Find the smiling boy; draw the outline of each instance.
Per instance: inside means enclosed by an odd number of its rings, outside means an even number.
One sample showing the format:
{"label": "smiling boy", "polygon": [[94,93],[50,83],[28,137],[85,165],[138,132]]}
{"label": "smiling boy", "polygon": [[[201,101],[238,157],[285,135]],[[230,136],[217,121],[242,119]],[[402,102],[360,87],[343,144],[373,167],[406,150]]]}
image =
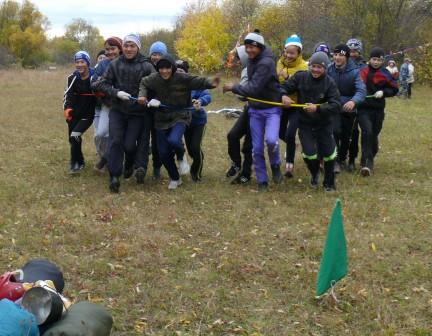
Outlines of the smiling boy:
{"label": "smiling boy", "polygon": [[341,106],[339,100],[339,93],[336,85],[334,81],[327,73],[327,68],[330,63],[329,59],[326,53],[322,52],[316,52],[312,56],[309,62],[309,71],[302,71],[298,72],[287,81],[285,83],[282,88],[283,95],[282,100],[285,106],[289,107],[294,101],[287,95],[297,93],[298,97],[298,103],[307,105],[300,111],[299,122],[299,136],[303,151],[303,157],[311,174],[310,184],[314,188],[318,188],[319,178],[319,158],[323,158],[324,162],[324,179],[323,184],[325,191],[333,191],[336,189],[335,182],[334,165],[337,152],[335,143],[332,132],[332,117],[339,112]]}

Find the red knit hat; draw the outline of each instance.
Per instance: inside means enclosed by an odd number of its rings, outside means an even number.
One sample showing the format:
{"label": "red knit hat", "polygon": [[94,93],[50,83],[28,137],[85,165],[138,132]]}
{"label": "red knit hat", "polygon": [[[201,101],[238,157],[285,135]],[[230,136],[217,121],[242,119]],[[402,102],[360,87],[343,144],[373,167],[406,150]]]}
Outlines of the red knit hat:
{"label": "red knit hat", "polygon": [[119,49],[122,54],[122,45],[123,43],[121,38],[115,36],[111,36],[103,43],[111,46],[115,46],[119,48]]}

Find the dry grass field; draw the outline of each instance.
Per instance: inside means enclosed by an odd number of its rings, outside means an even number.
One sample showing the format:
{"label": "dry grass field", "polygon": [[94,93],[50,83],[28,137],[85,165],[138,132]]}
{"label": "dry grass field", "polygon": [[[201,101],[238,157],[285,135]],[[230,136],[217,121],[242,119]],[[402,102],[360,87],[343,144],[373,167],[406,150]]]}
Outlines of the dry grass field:
{"label": "dry grass field", "polygon": [[[343,173],[337,180],[338,192],[331,194],[309,188],[307,172],[298,152],[295,177],[278,186],[271,185],[268,193],[257,193],[255,184],[233,187],[223,176],[229,164],[226,146],[226,133],[234,121],[219,115],[210,115],[204,145],[206,158],[203,183],[194,185],[187,176],[183,186],[174,192],[168,192],[166,171],[162,183],[147,178],[143,186],[136,185],[133,180],[122,182],[122,193],[115,195],[108,193],[108,176],[98,176],[90,169],[96,160],[92,129],[84,137],[87,168],[78,176],[68,175],[69,146],[61,105],[67,70],[53,71],[0,71],[0,268],[3,272],[20,267],[30,258],[45,257],[60,265],[66,277],[66,295],[76,300],[90,300],[104,305],[115,316],[113,335],[267,335],[271,336],[294,335],[432,335],[432,262],[431,253],[432,231],[432,116],[430,102],[431,88],[415,87],[412,100],[389,100],[374,177],[365,179],[356,174]],[[319,300],[314,299],[316,278],[330,214],[337,197],[342,201],[349,257],[349,275],[337,285],[338,304],[327,298]],[[241,106],[232,95],[224,95],[218,90],[209,109]]]}

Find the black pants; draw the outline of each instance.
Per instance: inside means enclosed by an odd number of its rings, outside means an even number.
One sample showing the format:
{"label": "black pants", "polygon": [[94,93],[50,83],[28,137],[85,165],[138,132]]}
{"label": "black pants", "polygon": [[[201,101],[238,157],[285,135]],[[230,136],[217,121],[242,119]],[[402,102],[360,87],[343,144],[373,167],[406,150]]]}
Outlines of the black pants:
{"label": "black pants", "polygon": [[184,135],[186,146],[188,153],[192,158],[192,162],[190,171],[191,175],[195,176],[199,179],[201,179],[203,166],[204,154],[202,150],[202,141],[204,136],[206,125],[204,124],[202,125],[190,125],[188,126]]}
{"label": "black pants", "polygon": [[[237,166],[242,168],[242,175],[247,177],[251,177],[252,159],[252,143],[250,130],[249,117],[246,105],[243,112],[242,112],[229,132],[227,136],[228,142],[228,153],[233,163]],[[240,152],[240,141],[243,136],[244,137],[243,146]],[[243,166],[241,163],[241,151],[244,156]]]}
{"label": "black pants", "polygon": [[156,129],[153,123],[151,130],[151,148],[153,167],[155,169],[160,169],[162,166],[162,162],[160,158],[159,153],[157,142],[157,133]]}
{"label": "black pants", "polygon": [[82,151],[82,134],[91,126],[93,122],[93,118],[83,118],[85,119],[77,118],[72,118],[72,120],[67,122],[68,126],[68,134],[70,146],[71,164],[75,163],[84,164],[84,157]]}
{"label": "black pants", "polygon": [[334,186],[334,164],[336,156],[336,146],[333,134],[333,129],[331,124],[323,126],[316,127],[304,124],[299,124],[299,136],[303,151],[303,157],[312,175],[316,175],[319,170],[319,158],[324,159],[324,172],[325,176],[323,184],[327,186]]}
{"label": "black pants", "polygon": [[369,163],[373,163],[374,158],[378,152],[379,148],[379,140],[378,138],[381,131],[383,123],[385,116],[384,110],[359,110],[358,117],[362,135],[361,140],[362,149],[361,164],[363,167]]}
{"label": "black pants", "polygon": [[338,162],[344,162],[347,158],[349,153],[349,162],[354,162],[357,157],[359,150],[358,144],[359,140],[359,136],[358,123],[357,113],[341,113],[335,116],[334,117],[333,121],[334,137],[336,144],[338,155]]}
{"label": "black pants", "polygon": [[412,90],[413,83],[408,83],[407,86],[407,97],[410,98],[411,98]]}
{"label": "black pants", "polygon": [[143,117],[143,122],[142,129],[137,141],[137,149],[134,160],[134,168],[144,168],[145,172],[147,170],[149,158],[150,138],[151,131],[153,124],[153,117],[151,113],[147,111]]}
{"label": "black pants", "polygon": [[136,168],[142,167],[147,170],[148,158],[148,151],[149,147],[148,142],[148,135],[147,138],[147,146],[142,145],[142,153],[136,156],[138,145],[137,147],[137,142],[146,140],[145,136],[142,134],[150,134],[151,118],[147,111],[140,115],[128,115],[117,110],[112,109],[110,112],[109,129],[110,144],[111,142],[108,168],[111,176],[121,176],[123,169],[123,160],[126,166],[131,166],[135,164]]}

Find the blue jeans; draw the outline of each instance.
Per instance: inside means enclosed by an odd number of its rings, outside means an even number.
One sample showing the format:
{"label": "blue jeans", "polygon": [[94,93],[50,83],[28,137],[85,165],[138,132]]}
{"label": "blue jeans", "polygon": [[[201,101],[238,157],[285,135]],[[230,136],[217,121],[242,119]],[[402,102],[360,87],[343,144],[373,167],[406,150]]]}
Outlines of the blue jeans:
{"label": "blue jeans", "polygon": [[163,129],[157,129],[157,142],[159,153],[160,158],[163,164],[167,170],[171,180],[177,181],[180,177],[175,161],[175,153],[182,153],[184,156],[184,147],[182,139],[187,127],[186,123],[179,122],[170,128],[162,130]]}

